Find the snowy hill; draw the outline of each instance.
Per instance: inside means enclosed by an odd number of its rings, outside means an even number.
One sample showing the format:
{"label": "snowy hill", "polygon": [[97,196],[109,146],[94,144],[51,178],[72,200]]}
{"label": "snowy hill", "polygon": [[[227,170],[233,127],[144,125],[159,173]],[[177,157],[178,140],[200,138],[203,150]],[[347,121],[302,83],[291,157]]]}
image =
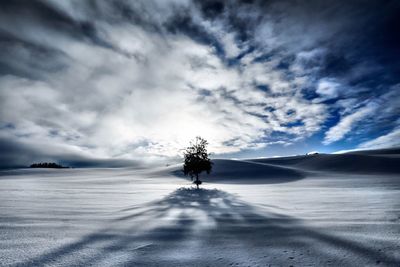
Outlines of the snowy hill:
{"label": "snowy hill", "polygon": [[202,175],[201,179],[205,182],[200,190],[193,189],[191,182],[178,171],[182,166],[161,167],[157,169],[120,168],[72,169],[27,169],[0,171],[0,266],[269,266],[400,266],[400,215],[400,181],[398,173],[399,158],[397,153],[384,151],[350,153],[338,155],[316,155],[269,159],[241,160],[214,160],[214,171],[210,176]]}
{"label": "snowy hill", "polygon": [[263,159],[251,159],[252,162],[266,163],[278,166],[289,166],[301,170],[326,171],[358,173],[400,173],[400,149],[387,149],[385,150],[376,150],[352,152],[341,154],[323,154],[287,157]]}

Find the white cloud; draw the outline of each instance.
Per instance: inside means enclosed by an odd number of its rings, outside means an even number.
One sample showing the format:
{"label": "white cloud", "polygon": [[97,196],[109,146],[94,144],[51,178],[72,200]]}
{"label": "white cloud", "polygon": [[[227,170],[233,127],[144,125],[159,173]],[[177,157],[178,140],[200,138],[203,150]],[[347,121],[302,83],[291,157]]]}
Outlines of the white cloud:
{"label": "white cloud", "polygon": [[[12,123],[16,126],[11,132],[33,142],[39,142],[48,139],[52,142],[85,148],[94,155],[103,157],[110,156],[135,157],[154,155],[163,156],[174,156],[197,134],[209,139],[213,153],[224,153],[264,147],[269,138],[258,144],[259,140],[276,131],[302,138],[318,131],[325,117],[323,106],[294,96],[290,84],[279,71],[273,69],[270,63],[254,63],[237,67],[226,67],[212,47],[197,43],[187,37],[179,35],[160,35],[146,31],[133,25],[121,25],[97,24],[99,28],[117,50],[103,48],[70,38],[55,38],[49,45],[68,56],[59,60],[68,67],[46,75],[46,79],[39,82],[11,76],[1,78],[2,121]],[[278,98],[254,88],[255,83],[267,84],[276,92],[282,92]],[[303,122],[294,128],[285,125],[297,121]],[[210,91],[210,96],[202,96],[203,89]],[[267,111],[265,107],[273,107],[275,111]],[[236,140],[228,145],[224,142],[229,140]],[[55,33],[46,32],[49,38]],[[124,51],[131,57],[117,51]]]}
{"label": "white cloud", "polygon": [[[96,30],[96,35],[108,45],[99,45],[89,38],[77,38],[43,25],[37,20],[19,20],[14,27],[3,29],[27,42],[58,52],[50,58],[59,67],[47,72],[32,70],[41,74],[40,79],[29,79],[11,75],[0,78],[1,124],[12,123],[15,128],[5,130],[6,134],[28,142],[44,144],[48,142],[79,148],[94,156],[115,157],[174,156],[197,134],[209,139],[213,153],[236,152],[245,149],[258,149],[270,144],[290,144],[306,138],[319,131],[327,116],[327,105],[304,98],[298,89],[314,80],[311,74],[318,68],[305,70],[304,65],[318,65],[325,52],[323,48],[307,49],[303,43],[295,49],[291,46],[273,53],[268,59],[256,60],[274,49],[293,43],[286,32],[277,31],[281,26],[265,20],[255,31],[261,34],[255,38],[262,45],[238,60],[236,64],[228,66],[214,46],[196,41],[179,32],[171,33],[163,28],[170,19],[187,9],[193,20],[218,42],[230,60],[249,48],[248,44],[240,42],[237,33],[223,19],[205,20],[195,6],[183,1],[166,2],[162,1],[130,2],[126,4],[140,14],[144,24],[151,22],[150,30],[141,24],[119,20],[118,14],[107,1],[101,1],[93,10],[82,1],[67,1],[60,3],[54,0],[49,2],[78,22],[90,21]],[[328,142],[342,138],[351,128],[352,123],[363,116],[353,115],[331,129],[327,137]],[[323,97],[337,97],[337,84],[332,80],[326,79],[321,81],[316,91]],[[288,69],[280,68],[281,60],[288,55],[294,55],[295,61]],[[257,86],[263,86],[268,89],[262,90]]]}
{"label": "white cloud", "polygon": [[326,78],[320,80],[317,86],[316,93],[317,93],[325,100],[338,97],[339,95],[340,90],[341,86],[339,83],[332,79],[326,79]]}
{"label": "white cloud", "polygon": [[372,115],[373,113],[379,107],[373,102],[359,109],[353,113],[342,118],[339,123],[332,127],[325,133],[325,137],[323,143],[326,145],[331,143],[342,139],[348,133],[353,129],[354,125],[366,117]]}
{"label": "white cloud", "polygon": [[397,127],[387,134],[385,135],[380,136],[372,140],[361,143],[358,147],[360,149],[378,149],[382,148],[399,147],[400,145],[400,128],[398,127]]}

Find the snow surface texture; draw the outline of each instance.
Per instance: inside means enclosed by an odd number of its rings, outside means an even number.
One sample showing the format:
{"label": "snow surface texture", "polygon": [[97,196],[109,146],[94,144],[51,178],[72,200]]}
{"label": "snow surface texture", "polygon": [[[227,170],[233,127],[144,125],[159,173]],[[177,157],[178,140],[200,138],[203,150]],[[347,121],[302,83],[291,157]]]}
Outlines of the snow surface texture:
{"label": "snow surface texture", "polygon": [[225,160],[216,160],[213,174],[204,179],[205,183],[201,190],[194,190],[187,179],[183,180],[177,167],[160,168],[156,170],[120,169],[26,169],[0,172],[0,265],[7,266],[262,266],[400,266],[400,158],[398,153],[374,153],[368,152],[339,155],[316,155],[275,159],[262,159],[241,161]]}

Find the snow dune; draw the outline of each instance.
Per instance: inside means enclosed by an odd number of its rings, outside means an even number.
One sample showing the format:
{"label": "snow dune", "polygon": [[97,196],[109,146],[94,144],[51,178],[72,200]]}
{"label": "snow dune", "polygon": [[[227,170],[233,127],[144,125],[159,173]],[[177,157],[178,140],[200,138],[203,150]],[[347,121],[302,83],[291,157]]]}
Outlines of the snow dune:
{"label": "snow dune", "polygon": [[[342,154],[321,154],[274,158],[239,160],[213,159],[213,172],[209,175],[202,175],[202,181],[213,183],[243,183],[247,184],[252,183],[264,184],[271,183],[279,183],[295,181],[311,175],[315,172],[319,173],[324,172],[332,172],[352,174],[400,174],[400,149],[387,149],[383,150],[364,151]],[[172,170],[168,169],[160,173],[166,175],[170,172],[176,176],[184,178],[180,166],[174,166]]]}
{"label": "snow dune", "polygon": [[[400,266],[400,177],[393,164],[385,161],[380,166],[377,157],[398,160],[398,154],[365,152],[341,155],[317,155],[302,157],[238,161],[228,160],[216,160],[213,174],[204,178],[206,182],[201,190],[193,190],[190,181],[182,179],[177,167],[160,168],[156,170],[126,168],[108,169],[16,170],[0,172],[0,266],[292,266]],[[341,164],[352,166],[349,157],[361,167],[366,166],[361,170],[336,165]],[[378,174],[366,172],[374,162],[376,168],[385,170]],[[336,164],[328,163],[332,159]],[[361,164],[366,159],[368,164]]]}
{"label": "snow dune", "polygon": [[263,159],[253,159],[252,162],[266,163],[278,166],[290,166],[294,168],[305,170],[342,172],[355,173],[400,173],[400,149],[388,149],[384,150],[378,150],[357,152],[341,154],[322,154],[303,156]]}
{"label": "snow dune", "polygon": [[[213,171],[208,175],[204,174],[200,178],[206,182],[217,183],[278,183],[294,181],[302,178],[305,176],[303,172],[286,166],[276,166],[272,164],[248,161],[236,160],[214,159],[213,162]],[[176,166],[171,173],[179,177],[184,177],[180,166]]]}

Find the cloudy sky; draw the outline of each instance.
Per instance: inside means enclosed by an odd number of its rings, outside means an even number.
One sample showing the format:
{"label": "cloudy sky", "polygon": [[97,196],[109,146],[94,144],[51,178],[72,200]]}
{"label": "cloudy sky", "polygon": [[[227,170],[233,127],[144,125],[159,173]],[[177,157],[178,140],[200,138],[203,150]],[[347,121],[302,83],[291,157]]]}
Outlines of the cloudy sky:
{"label": "cloudy sky", "polygon": [[230,1],[148,0],[139,1],[117,0],[29,0],[2,0],[0,9],[0,166],[26,165],[34,161],[48,160],[66,162],[74,165],[104,162],[111,165],[128,162],[175,159],[192,138],[199,135],[207,139],[214,157],[253,157],[301,154],[310,151],[333,152],[341,150],[400,146],[400,14],[400,1],[358,0],[347,1],[313,0]]}

